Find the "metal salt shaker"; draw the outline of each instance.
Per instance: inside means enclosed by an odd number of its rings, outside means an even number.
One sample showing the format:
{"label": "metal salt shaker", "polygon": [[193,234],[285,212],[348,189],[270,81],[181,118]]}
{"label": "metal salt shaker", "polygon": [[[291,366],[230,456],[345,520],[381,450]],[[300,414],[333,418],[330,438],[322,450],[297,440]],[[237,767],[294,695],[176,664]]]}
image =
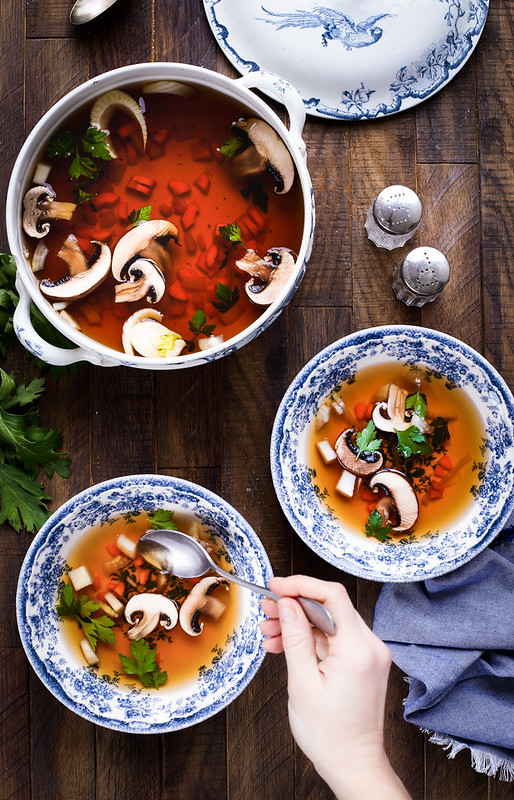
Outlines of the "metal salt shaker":
{"label": "metal salt shaker", "polygon": [[444,255],[436,249],[431,247],[419,247],[412,250],[393,271],[393,288],[397,297],[409,306],[421,306],[433,301],[442,291],[449,279],[450,269],[448,261]]}
{"label": "metal salt shaker", "polygon": [[422,204],[417,194],[410,188],[400,185],[392,185],[383,190],[377,195],[368,211],[365,227],[369,239],[378,247],[390,250],[403,246],[414,234],[420,220],[422,212]]}

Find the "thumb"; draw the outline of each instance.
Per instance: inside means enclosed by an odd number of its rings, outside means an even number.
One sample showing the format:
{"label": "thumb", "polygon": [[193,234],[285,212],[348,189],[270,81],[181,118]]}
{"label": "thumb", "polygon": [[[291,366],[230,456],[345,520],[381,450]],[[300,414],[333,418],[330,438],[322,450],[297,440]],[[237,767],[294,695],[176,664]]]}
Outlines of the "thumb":
{"label": "thumb", "polygon": [[289,683],[290,687],[302,685],[305,681],[311,681],[312,670],[318,673],[315,643],[312,628],[299,604],[291,598],[285,598],[278,600],[278,613],[281,626],[282,642],[287,664]]}

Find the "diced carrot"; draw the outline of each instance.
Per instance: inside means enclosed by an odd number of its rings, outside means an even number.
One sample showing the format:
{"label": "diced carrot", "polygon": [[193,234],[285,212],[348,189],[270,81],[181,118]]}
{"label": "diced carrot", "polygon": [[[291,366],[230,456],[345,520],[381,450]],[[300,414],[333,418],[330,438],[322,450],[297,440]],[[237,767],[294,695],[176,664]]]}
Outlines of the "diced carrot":
{"label": "diced carrot", "polygon": [[151,189],[155,187],[156,183],[156,179],[142,175],[134,175],[131,180],[136,182]]}
{"label": "diced carrot", "polygon": [[374,403],[370,403],[367,405],[366,414],[366,418],[370,419],[372,416],[375,405]]}
{"label": "diced carrot", "polygon": [[126,223],[128,216],[128,205],[125,201],[121,201],[118,207],[118,216],[120,221],[125,221]]}
{"label": "diced carrot", "polygon": [[247,210],[246,214],[247,213],[257,225],[260,231],[262,231],[264,227],[266,222],[266,218],[259,209],[254,206],[250,206]]}
{"label": "diced carrot", "polygon": [[192,145],[190,149],[191,153],[191,156],[194,161],[209,161],[213,160],[213,152],[208,144],[203,141],[204,140],[200,140]]}
{"label": "diced carrot", "polygon": [[106,586],[106,591],[109,591],[116,590],[118,586],[118,581],[112,580],[108,582]]}
{"label": "diced carrot", "polygon": [[133,176],[127,186],[127,190],[129,191],[138,193],[142,195],[146,198],[150,196],[156,184],[155,180],[146,178],[145,176]]}
{"label": "diced carrot", "polygon": [[188,301],[188,294],[187,292],[179,280],[175,280],[168,288],[168,292],[170,296],[176,299],[184,301]]}
{"label": "diced carrot", "polygon": [[159,212],[161,216],[166,218],[172,215],[172,209],[171,205],[165,203],[161,203],[159,207]]}
{"label": "diced carrot", "polygon": [[140,131],[140,127],[138,122],[134,119],[129,121],[117,129],[116,135],[123,139],[130,138],[135,131]]}
{"label": "diced carrot", "polygon": [[430,484],[433,489],[438,492],[444,493],[445,489],[445,488],[444,484],[439,481],[437,481],[433,479]]}
{"label": "diced carrot", "polygon": [[218,245],[214,244],[208,249],[206,256],[206,267],[209,271],[213,266],[215,266],[218,259],[219,253]]}
{"label": "diced carrot", "polygon": [[248,213],[246,213],[240,218],[240,222],[243,221],[246,227],[254,237],[258,235],[260,231],[259,227]]}
{"label": "diced carrot", "polygon": [[152,135],[153,140],[159,144],[163,145],[166,144],[170,137],[171,133],[168,129],[160,128]]}
{"label": "diced carrot", "polygon": [[435,468],[434,469],[434,475],[437,477],[441,477],[441,478],[445,476],[447,472],[440,464],[436,464]]}
{"label": "diced carrot", "polygon": [[91,206],[97,211],[101,209],[108,208],[112,208],[118,204],[119,200],[119,196],[112,192],[106,192],[102,192],[94,196],[91,200]]}
{"label": "diced carrot", "polygon": [[98,592],[101,586],[102,581],[100,576],[98,574],[94,579],[93,583],[91,584],[91,588],[93,591]]}
{"label": "diced carrot", "polygon": [[184,245],[189,256],[190,255],[195,255],[197,251],[197,246],[196,239],[190,231],[186,231],[184,238]]}
{"label": "diced carrot", "polygon": [[146,585],[150,575],[150,570],[148,569],[143,569],[139,571],[138,583],[141,585]]}
{"label": "diced carrot", "polygon": [[162,156],[165,152],[165,146],[157,142],[153,139],[150,139],[147,144],[145,152],[149,159],[153,161]]}
{"label": "diced carrot", "polygon": [[186,200],[180,197],[174,197],[172,203],[172,210],[173,214],[180,216],[185,212],[187,205]]}
{"label": "diced carrot", "polygon": [[439,460],[437,463],[441,467],[446,470],[449,470],[453,468],[453,465],[450,458],[449,458],[448,454],[444,454]]}
{"label": "diced carrot", "polygon": [[444,492],[440,492],[436,490],[432,485],[429,489],[428,493],[428,497],[432,500],[433,499],[440,499],[444,496]]}
{"label": "diced carrot", "polygon": [[373,512],[375,509],[376,505],[376,501],[372,503],[368,503],[367,506],[370,512]]}
{"label": "diced carrot", "polygon": [[189,230],[195,224],[197,216],[200,210],[196,202],[191,201],[187,206],[184,212],[181,217],[181,224],[184,231]]}
{"label": "diced carrot", "polygon": [[139,554],[137,554],[133,560],[133,563],[135,567],[141,566],[144,562],[144,561],[143,557]]}
{"label": "diced carrot", "polygon": [[366,404],[359,402],[355,404],[354,409],[355,416],[356,416],[358,420],[362,420],[365,417],[367,409],[367,404]]}
{"label": "diced carrot", "polygon": [[206,245],[204,234],[200,233],[196,236],[196,240],[199,248],[202,252],[206,252],[207,250],[207,243]]}
{"label": "diced carrot", "polygon": [[207,195],[210,189],[211,183],[209,172],[206,170],[197,177],[194,181],[194,185],[205,195]]}
{"label": "diced carrot", "polygon": [[201,252],[196,262],[198,268],[204,272],[206,272],[207,271],[206,266],[206,254],[205,252]]}
{"label": "diced carrot", "polygon": [[99,230],[92,228],[79,228],[75,233],[78,239],[80,237],[88,241],[95,240],[105,243],[112,237],[112,231],[105,229]]}
{"label": "diced carrot", "polygon": [[376,502],[377,496],[369,487],[365,486],[364,485],[360,492],[360,495],[362,499],[369,502],[373,500]]}
{"label": "diced carrot", "polygon": [[196,267],[189,266],[185,266],[178,269],[178,276],[182,284],[186,290],[203,292],[206,288],[206,280],[205,276],[201,275]]}
{"label": "diced carrot", "polygon": [[175,196],[181,196],[189,193],[191,189],[190,185],[186,181],[179,179],[172,179],[168,181],[168,187],[171,193]]}
{"label": "diced carrot", "polygon": [[106,547],[107,551],[113,556],[115,556],[122,555],[120,550],[119,550],[115,544],[107,544]]}
{"label": "diced carrot", "polygon": [[125,157],[128,164],[132,166],[136,164],[138,160],[138,156],[136,148],[132,142],[133,141],[127,141],[125,148]]}

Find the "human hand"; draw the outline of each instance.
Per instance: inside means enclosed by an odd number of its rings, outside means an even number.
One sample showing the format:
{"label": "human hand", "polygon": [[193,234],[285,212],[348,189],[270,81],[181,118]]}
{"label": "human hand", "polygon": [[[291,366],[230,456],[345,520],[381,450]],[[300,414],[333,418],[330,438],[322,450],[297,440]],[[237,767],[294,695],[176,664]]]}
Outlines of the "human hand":
{"label": "human hand", "polygon": [[[390,766],[383,748],[383,724],[385,700],[391,658],[388,648],[371,631],[354,608],[343,586],[304,576],[292,576],[287,578],[272,578],[270,588],[284,598],[277,602],[267,599],[262,601],[262,608],[268,619],[261,623],[261,630],[268,638],[263,641],[263,648],[271,653],[285,652],[288,671],[289,717],[292,733],[303,752],[310,758],[319,773],[342,800],[375,796],[383,798],[408,798],[406,791]],[[323,602],[333,615],[337,630],[334,636],[327,636],[312,628],[298,602],[292,598],[301,595]]]}

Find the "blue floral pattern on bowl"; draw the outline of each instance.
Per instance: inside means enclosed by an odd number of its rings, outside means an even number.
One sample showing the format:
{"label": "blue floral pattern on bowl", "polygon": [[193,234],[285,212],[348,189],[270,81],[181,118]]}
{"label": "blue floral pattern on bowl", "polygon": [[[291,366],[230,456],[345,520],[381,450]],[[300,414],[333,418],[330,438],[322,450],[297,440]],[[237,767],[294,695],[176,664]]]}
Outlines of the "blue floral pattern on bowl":
{"label": "blue floral pattern on bowl", "polygon": [[257,671],[264,657],[258,623],[262,617],[259,596],[251,592],[240,591],[240,611],[238,624],[220,656],[193,681],[170,689],[148,690],[119,685],[101,678],[80,663],[63,636],[61,624],[55,610],[59,585],[69,552],[91,527],[116,517],[140,511],[152,512],[161,508],[190,513],[222,542],[229,554],[235,571],[254,583],[267,584],[272,574],[268,557],[257,535],[237,511],[215,494],[193,483],[172,476],[139,475],[120,477],[95,485],[72,498],[54,513],[38,533],[27,553],[19,577],[17,596],[17,617],[21,640],[31,665],[45,686],[66,706],[84,718],[105,727],[132,733],[157,733],[178,730],[197,723],[225,708],[244,690]]}
{"label": "blue floral pattern on bowl", "polygon": [[[289,387],[277,412],[271,439],[271,468],[276,493],[283,510],[294,529],[307,545],[323,559],[344,571],[370,580],[398,582],[424,580],[450,571],[469,560],[487,545],[501,529],[514,505],[514,400],[503,379],[484,358],[466,344],[445,334],[415,326],[384,326],[360,331],[343,338],[324,349],[304,367]],[[307,430],[319,407],[339,383],[349,379],[357,370],[379,362],[387,362],[417,365],[433,370],[465,390],[479,411],[485,430],[483,474],[473,504],[445,531],[434,531],[409,543],[381,542],[351,533],[331,515],[316,493],[305,457],[305,442]]]}
{"label": "blue floral pattern on bowl", "polygon": [[346,120],[370,119],[402,111],[428,98],[450,81],[465,64],[478,42],[487,18],[489,0],[434,0],[428,3],[406,3],[401,0],[373,0],[364,7],[357,0],[321,5],[314,0],[303,2],[296,0],[248,0],[243,4],[235,4],[229,0],[204,0],[204,7],[213,32],[225,55],[242,74],[263,69],[283,76],[300,92],[307,112],[313,115]]}

